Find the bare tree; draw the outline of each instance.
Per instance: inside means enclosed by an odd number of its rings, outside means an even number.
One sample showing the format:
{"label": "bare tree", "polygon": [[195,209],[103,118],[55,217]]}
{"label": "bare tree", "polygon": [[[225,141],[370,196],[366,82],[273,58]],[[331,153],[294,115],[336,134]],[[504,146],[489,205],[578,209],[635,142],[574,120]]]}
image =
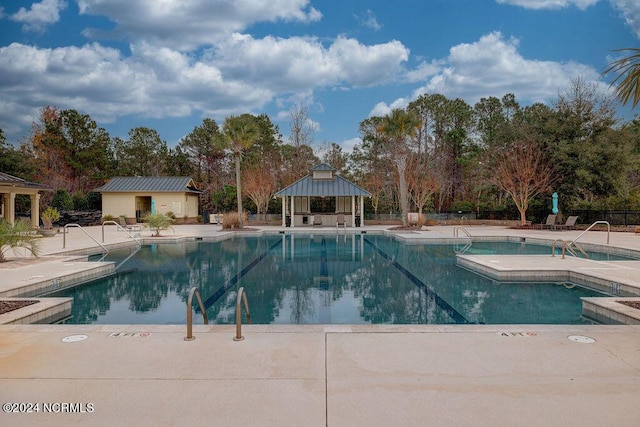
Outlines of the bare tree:
{"label": "bare tree", "polygon": [[520,213],[522,225],[526,224],[526,213],[531,199],[537,195],[551,190],[552,186],[556,180],[553,169],[538,143],[533,140],[522,139],[515,142],[507,150],[503,150],[498,154],[493,173],[493,182],[510,195]]}
{"label": "bare tree", "polygon": [[309,151],[304,149],[306,146],[311,147],[316,127],[309,117],[307,107],[302,104],[295,104],[290,111],[290,131],[289,140],[294,149],[292,163],[292,170],[295,179],[302,177],[308,172],[304,166],[307,163],[305,154]]}
{"label": "bare tree", "polygon": [[409,194],[413,203],[417,206],[420,217],[422,217],[423,209],[438,189],[436,176],[432,167],[424,157],[420,158],[414,157],[411,162],[407,170],[407,181]]}
{"label": "bare tree", "polygon": [[261,212],[265,214],[265,221],[266,219],[266,214],[269,202],[276,190],[276,181],[275,176],[269,165],[257,165],[250,169],[245,170],[242,179],[243,183],[243,187],[247,194],[256,205],[258,216]]}

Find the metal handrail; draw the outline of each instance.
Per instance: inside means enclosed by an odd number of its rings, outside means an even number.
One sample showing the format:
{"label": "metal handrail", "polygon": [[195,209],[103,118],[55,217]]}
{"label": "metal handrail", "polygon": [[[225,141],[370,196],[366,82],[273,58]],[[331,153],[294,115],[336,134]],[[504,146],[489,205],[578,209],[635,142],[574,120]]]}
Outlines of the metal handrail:
{"label": "metal handrail", "polygon": [[465,228],[461,226],[455,226],[453,230],[454,237],[458,237],[459,235],[458,231],[459,232],[461,229],[469,238],[473,238],[472,237],[468,230]]}
{"label": "metal handrail", "polygon": [[243,286],[238,291],[236,306],[236,334],[233,340],[236,341],[240,341],[244,340],[241,331],[242,320],[241,317],[241,301],[244,305],[247,319],[247,324],[251,324],[251,317],[248,303],[245,291]]}
{"label": "metal handrail", "polygon": [[552,242],[551,251],[551,256],[554,257],[555,257],[555,253],[556,243],[560,242],[562,244],[561,249],[562,247],[562,257],[560,258],[564,259],[565,257],[565,241],[561,239],[557,239]]}
{"label": "metal handrail", "polygon": [[204,324],[208,324],[208,317],[202,301],[201,296],[199,291],[196,287],[192,287],[189,293],[187,301],[187,336],[183,338],[186,341],[190,341],[195,340],[195,336],[193,336],[192,329],[193,320],[192,307],[193,296],[195,295],[199,305],[200,309],[203,314]]}
{"label": "metal handrail", "polygon": [[607,244],[609,244],[610,238],[610,224],[608,221],[600,220],[601,221],[597,221],[592,224],[577,237],[572,241],[568,244],[573,244],[579,240],[583,235],[592,229],[595,225],[600,224],[606,224],[607,226]]}
{"label": "metal handrail", "polygon": [[102,223],[102,241],[104,244],[105,236],[105,230],[104,228],[105,224],[111,224],[116,225],[116,227],[122,231],[123,231],[136,242],[140,246],[142,246],[142,243],[134,236],[127,230],[115,221],[111,220],[107,220]]}
{"label": "metal handrail", "polygon": [[[561,239],[557,239],[553,241],[551,248],[551,253],[552,257],[555,257],[555,247],[558,242],[562,244],[561,249],[561,258],[565,260],[565,254],[567,250],[571,255],[577,258],[578,254],[573,250],[571,243]],[[573,245],[587,258],[590,256],[577,244]]]}
{"label": "metal handrail", "polygon": [[584,256],[586,258],[590,258],[588,254],[581,246],[574,242],[565,242],[563,245],[573,256],[578,257],[578,255],[573,249],[573,247],[577,248]]}
{"label": "metal handrail", "polygon": [[97,244],[104,249],[104,250],[107,254],[109,251],[106,247],[99,242],[85,230],[78,224],[67,224],[64,226],[63,239],[63,249],[66,248],[66,242],[67,228],[70,227],[76,227],[78,228],[86,235]]}

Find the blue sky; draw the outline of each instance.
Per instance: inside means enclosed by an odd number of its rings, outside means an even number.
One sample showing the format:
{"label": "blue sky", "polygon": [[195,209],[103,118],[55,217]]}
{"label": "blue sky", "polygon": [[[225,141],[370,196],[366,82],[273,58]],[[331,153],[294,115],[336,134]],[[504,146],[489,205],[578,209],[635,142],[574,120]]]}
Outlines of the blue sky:
{"label": "blue sky", "polygon": [[[228,114],[268,113],[287,141],[291,108],[297,104],[305,105],[315,128],[315,147],[334,141],[348,151],[358,140],[358,123],[371,115],[383,115],[395,107],[403,107],[422,93],[440,93],[450,98],[460,97],[473,106],[480,98],[514,93],[522,106],[541,101],[551,105],[560,90],[568,88],[572,79],[579,77],[608,91],[610,79],[599,76],[616,54],[613,49],[640,46],[640,2],[636,0],[189,0],[44,0],[37,2],[8,0],[0,3],[0,125],[10,143],[22,141],[45,104],[88,114],[113,136],[127,137],[129,129],[140,126],[155,128],[171,147],[207,117],[222,123]],[[628,120],[635,112],[621,107],[620,116]]]}

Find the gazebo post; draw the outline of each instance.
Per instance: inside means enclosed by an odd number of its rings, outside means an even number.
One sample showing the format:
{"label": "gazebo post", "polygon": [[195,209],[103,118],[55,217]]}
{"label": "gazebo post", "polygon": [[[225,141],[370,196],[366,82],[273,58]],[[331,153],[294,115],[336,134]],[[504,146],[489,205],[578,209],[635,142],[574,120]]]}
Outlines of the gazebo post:
{"label": "gazebo post", "polygon": [[351,209],[352,213],[351,228],[355,228],[355,222],[356,214],[355,209],[356,211],[355,195],[352,195],[351,198],[351,205],[352,205]]}
{"label": "gazebo post", "polygon": [[40,200],[40,193],[30,194],[31,212],[31,222],[33,228],[39,228],[40,214],[39,210],[40,208],[39,204]]}
{"label": "gazebo post", "polygon": [[360,227],[364,227],[364,196],[360,195],[362,196],[359,196],[359,200],[360,220]]}
{"label": "gazebo post", "polygon": [[291,218],[290,223],[290,227],[293,228],[295,227],[294,222],[295,203],[294,198],[295,200],[295,196],[292,195],[291,198],[291,207],[290,216]]}
{"label": "gazebo post", "polygon": [[283,228],[286,227],[286,197],[288,196],[282,196],[282,226]]}

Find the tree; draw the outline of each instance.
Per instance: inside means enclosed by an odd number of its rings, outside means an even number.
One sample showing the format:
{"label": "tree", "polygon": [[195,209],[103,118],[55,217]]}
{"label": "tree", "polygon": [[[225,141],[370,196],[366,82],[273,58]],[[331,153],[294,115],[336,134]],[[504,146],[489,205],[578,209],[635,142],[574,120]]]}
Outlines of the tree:
{"label": "tree", "polygon": [[431,166],[425,157],[419,158],[415,155],[411,160],[407,173],[408,190],[412,200],[418,209],[418,214],[422,217],[423,210],[437,190],[437,182]]}
{"label": "tree", "polygon": [[294,150],[291,165],[292,182],[308,173],[308,155],[309,151],[313,152],[313,149],[305,151],[305,147],[311,148],[316,125],[309,119],[307,107],[301,104],[297,104],[290,110],[290,130],[289,141]]}
{"label": "tree", "polygon": [[403,109],[393,109],[389,115],[383,117],[381,124],[381,132],[386,137],[388,149],[390,150],[392,160],[396,167],[399,183],[399,194],[403,227],[407,226],[408,206],[408,195],[406,171],[408,165],[410,152],[408,144],[419,125],[419,121],[415,115]]}
{"label": "tree", "polygon": [[626,105],[631,99],[632,105],[634,109],[640,101],[640,48],[626,48],[615,50],[617,52],[628,52],[628,56],[622,58],[612,62],[609,66],[603,73],[603,75],[616,72],[617,76],[610,85],[617,85],[615,91],[617,99]]}
{"label": "tree", "polygon": [[276,180],[270,164],[262,164],[245,170],[243,174],[243,187],[256,206],[258,215],[263,212],[266,218],[266,213],[268,205],[276,189]]}
{"label": "tree", "polygon": [[125,176],[159,176],[163,175],[165,169],[164,164],[168,151],[166,142],[162,140],[156,130],[144,127],[137,127],[129,131],[129,139],[126,141],[116,137],[113,143],[117,167],[117,174]]}
{"label": "tree", "polygon": [[493,172],[493,182],[510,195],[520,214],[521,225],[526,224],[526,213],[531,199],[541,193],[551,190],[554,179],[554,172],[546,158],[544,152],[536,141],[523,139],[514,142],[507,150],[500,151]]}
{"label": "tree", "polygon": [[153,237],[160,237],[160,231],[162,230],[171,228],[171,224],[173,223],[173,219],[163,214],[159,213],[151,214],[146,216],[142,219],[146,226],[150,228],[154,231]]}
{"label": "tree", "polygon": [[204,210],[209,210],[213,208],[211,195],[216,189],[221,187],[226,182],[227,172],[224,137],[217,123],[213,119],[205,118],[200,126],[196,126],[192,131],[181,140],[178,146],[188,157],[192,165],[195,176],[193,177],[199,187],[203,192],[200,197],[201,205]]}
{"label": "tree", "polygon": [[110,176],[112,163],[109,149],[110,137],[104,128],[100,128],[88,115],[81,114],[75,110],[64,110],[60,111],[54,107],[44,107],[41,111],[40,123],[33,123],[30,145],[34,158],[36,169],[40,174],[37,178],[55,188],[63,188],[70,192],[81,191],[85,193],[102,183]]}
{"label": "tree", "polygon": [[0,129],[0,171],[12,175],[28,180],[32,180],[35,171],[33,167],[33,160],[28,151],[23,149],[17,149],[7,142],[2,129]]}
{"label": "tree", "polygon": [[242,188],[241,183],[241,158],[244,151],[249,149],[259,137],[259,129],[254,119],[254,117],[248,114],[244,114],[240,116],[230,116],[226,118],[223,127],[223,131],[227,140],[228,146],[232,151],[235,162],[235,167],[237,194],[237,204],[239,223],[239,228],[243,228]]}
{"label": "tree", "polygon": [[23,219],[19,219],[13,224],[7,221],[0,221],[0,264],[7,261],[5,254],[8,250],[18,248],[24,248],[37,257],[39,249],[38,247],[39,237],[31,232],[31,224],[27,221]]}

